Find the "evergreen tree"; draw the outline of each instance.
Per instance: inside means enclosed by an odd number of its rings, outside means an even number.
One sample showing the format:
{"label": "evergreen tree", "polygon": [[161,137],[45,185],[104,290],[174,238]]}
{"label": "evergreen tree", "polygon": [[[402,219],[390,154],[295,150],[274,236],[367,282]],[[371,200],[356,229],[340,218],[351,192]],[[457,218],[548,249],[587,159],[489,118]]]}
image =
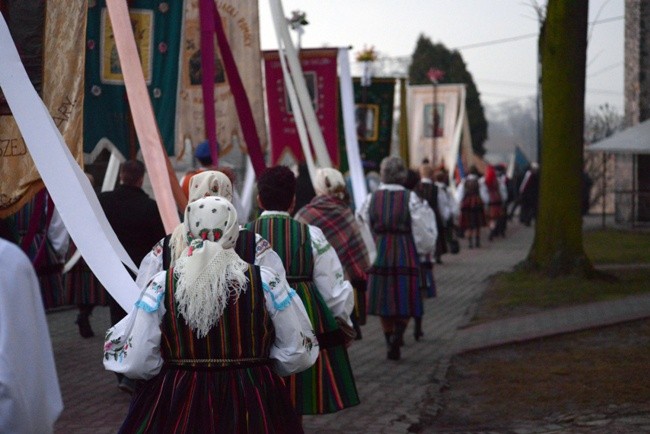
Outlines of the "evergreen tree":
{"label": "evergreen tree", "polygon": [[475,153],[481,156],[485,155],[484,143],[487,138],[487,122],[484,114],[484,110],[480,100],[480,96],[471,74],[467,69],[461,54],[457,51],[451,51],[441,43],[433,44],[430,39],[423,35],[419,36],[408,72],[410,84],[431,84],[427,74],[431,67],[444,71],[444,76],[439,80],[439,84],[448,83],[462,83],[466,85],[466,107],[472,139],[472,146]]}

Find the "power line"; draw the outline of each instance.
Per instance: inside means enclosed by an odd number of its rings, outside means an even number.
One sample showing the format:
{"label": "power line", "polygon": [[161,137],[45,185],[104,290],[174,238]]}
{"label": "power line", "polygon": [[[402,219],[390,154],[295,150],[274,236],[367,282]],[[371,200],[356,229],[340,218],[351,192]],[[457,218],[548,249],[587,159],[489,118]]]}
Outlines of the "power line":
{"label": "power line", "polygon": [[[494,45],[517,41],[534,37],[538,37],[540,33],[531,33],[522,35],[499,39],[494,40],[475,43],[457,47],[453,48],[456,50],[464,50],[468,49]],[[596,20],[589,23],[590,25],[594,25],[599,24],[616,21],[624,19],[624,16],[619,16],[615,17],[606,18],[601,20]]]}

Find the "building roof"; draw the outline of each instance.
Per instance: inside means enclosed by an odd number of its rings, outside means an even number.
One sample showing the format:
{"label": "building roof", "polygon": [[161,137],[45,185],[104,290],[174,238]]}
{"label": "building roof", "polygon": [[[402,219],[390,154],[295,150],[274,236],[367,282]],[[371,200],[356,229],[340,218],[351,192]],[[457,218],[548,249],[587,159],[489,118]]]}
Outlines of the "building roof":
{"label": "building roof", "polygon": [[614,134],[607,138],[586,147],[586,151],[617,153],[640,154],[650,154],[650,119]]}

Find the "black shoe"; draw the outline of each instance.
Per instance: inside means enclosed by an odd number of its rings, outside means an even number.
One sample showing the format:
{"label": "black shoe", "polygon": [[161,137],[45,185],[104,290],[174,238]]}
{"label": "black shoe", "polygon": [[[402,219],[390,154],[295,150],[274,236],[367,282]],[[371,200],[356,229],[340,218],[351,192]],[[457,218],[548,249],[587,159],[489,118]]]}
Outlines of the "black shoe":
{"label": "black shoe", "polygon": [[89,320],[89,315],[79,314],[75,322],[78,326],[79,330],[79,334],[84,338],[90,338],[94,336],[94,333],[90,325]]}
{"label": "black shoe", "polygon": [[391,334],[389,340],[389,348],[387,354],[387,359],[392,360],[400,360],[401,356],[400,347],[400,337],[396,334]]}
{"label": "black shoe", "polygon": [[440,256],[436,256],[438,257],[435,257],[435,260],[436,264],[441,264],[443,263]]}
{"label": "black shoe", "polygon": [[477,236],[475,240],[475,244],[476,248],[480,248],[480,238]]}
{"label": "black shoe", "polygon": [[422,318],[415,318],[415,322],[414,337],[416,341],[420,341],[418,340],[423,336],[422,325]]}
{"label": "black shoe", "polygon": [[131,394],[133,394],[135,390],[135,384],[134,380],[132,380],[126,377],[122,377],[118,384],[118,388],[126,393]]}

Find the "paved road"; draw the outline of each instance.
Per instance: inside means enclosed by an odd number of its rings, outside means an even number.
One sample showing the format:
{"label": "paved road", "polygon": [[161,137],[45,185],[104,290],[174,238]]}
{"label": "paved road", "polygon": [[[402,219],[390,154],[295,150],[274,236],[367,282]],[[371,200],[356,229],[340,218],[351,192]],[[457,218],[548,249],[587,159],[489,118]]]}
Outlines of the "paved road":
{"label": "paved road", "polygon": [[[533,238],[533,228],[515,225],[510,230],[507,238],[492,242],[485,241],[480,249],[468,249],[465,242],[459,255],[444,255],[444,264],[436,267],[435,272],[439,297],[425,301],[424,336],[418,343],[413,340],[411,326],[407,331],[401,361],[386,361],[386,347],[378,319],[371,316],[363,329],[363,340],[355,342],[350,349],[350,356],[361,401],[361,405],[332,415],[306,416],[303,422],[307,433],[405,433],[425,415],[436,413],[435,400],[446,374],[450,357],[457,351],[524,339],[520,335],[503,333],[514,328],[510,322],[487,323],[478,327],[462,329],[470,318],[472,309],[487,286],[487,278],[496,272],[509,270],[525,258]],[[56,433],[66,434],[85,433],[99,434],[116,432],[127,411],[130,397],[117,389],[114,374],[104,371],[101,363],[103,336],[86,339],[79,338],[74,320],[77,313],[73,310],[64,310],[48,316],[65,409],[56,426]],[[526,339],[549,333],[562,332],[550,318],[562,318],[555,312],[549,312],[543,317],[516,319],[533,325],[520,328]],[[577,328],[599,325],[589,318],[603,318],[602,310],[587,305],[583,310],[575,311],[573,317],[590,321],[589,325],[576,320],[570,327]],[[645,297],[644,308],[629,309],[631,302],[619,309],[615,321],[625,320],[625,315],[650,316],[650,298]],[[91,320],[95,333],[102,334],[109,324],[107,308],[97,308]],[[552,331],[538,327],[543,323],[556,326]]]}

